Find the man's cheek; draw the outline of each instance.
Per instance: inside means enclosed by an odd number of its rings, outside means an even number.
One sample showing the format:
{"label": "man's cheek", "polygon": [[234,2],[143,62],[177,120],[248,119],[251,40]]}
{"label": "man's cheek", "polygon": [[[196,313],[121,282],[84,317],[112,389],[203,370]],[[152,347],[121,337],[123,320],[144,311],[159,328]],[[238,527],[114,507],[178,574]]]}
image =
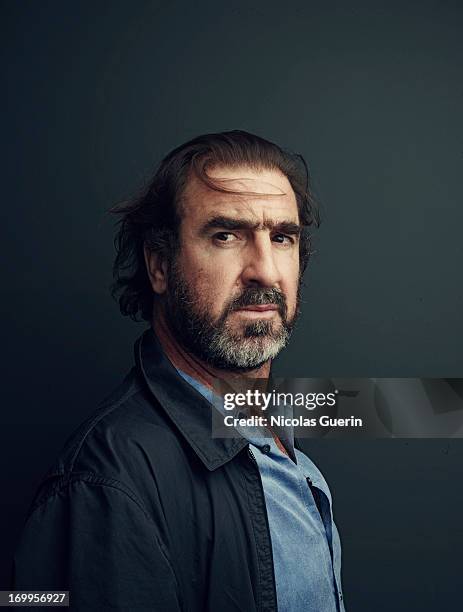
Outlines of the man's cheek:
{"label": "man's cheek", "polygon": [[210,314],[219,314],[222,298],[220,294],[221,283],[220,279],[212,279],[209,273],[203,269],[198,269],[195,273],[193,279],[192,278],[195,293],[202,302],[203,306],[207,306],[207,309]]}

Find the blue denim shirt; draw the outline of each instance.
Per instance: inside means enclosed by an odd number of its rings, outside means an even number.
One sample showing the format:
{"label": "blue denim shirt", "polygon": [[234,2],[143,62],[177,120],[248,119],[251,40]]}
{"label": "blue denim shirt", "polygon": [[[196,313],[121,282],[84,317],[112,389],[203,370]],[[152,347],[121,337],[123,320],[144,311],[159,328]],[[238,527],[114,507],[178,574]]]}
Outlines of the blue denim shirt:
{"label": "blue denim shirt", "polygon": [[[257,463],[262,481],[267,510],[272,547],[278,608],[279,612],[345,612],[341,584],[341,546],[338,532],[333,519],[331,494],[327,484],[320,471],[306,455],[294,448],[292,430],[284,430],[285,448],[289,445],[296,462],[279,449],[273,438],[257,427],[236,427],[237,432],[249,441],[251,452]],[[218,409],[212,391],[179,369],[180,375]]]}

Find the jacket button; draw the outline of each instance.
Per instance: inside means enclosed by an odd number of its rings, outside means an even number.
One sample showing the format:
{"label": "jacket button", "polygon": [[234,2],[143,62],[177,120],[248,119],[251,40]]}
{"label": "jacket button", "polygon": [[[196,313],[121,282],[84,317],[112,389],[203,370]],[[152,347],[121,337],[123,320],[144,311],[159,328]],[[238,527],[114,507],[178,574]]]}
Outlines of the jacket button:
{"label": "jacket button", "polygon": [[271,449],[270,445],[268,444],[266,444],[262,446],[261,451],[264,454],[269,454]]}

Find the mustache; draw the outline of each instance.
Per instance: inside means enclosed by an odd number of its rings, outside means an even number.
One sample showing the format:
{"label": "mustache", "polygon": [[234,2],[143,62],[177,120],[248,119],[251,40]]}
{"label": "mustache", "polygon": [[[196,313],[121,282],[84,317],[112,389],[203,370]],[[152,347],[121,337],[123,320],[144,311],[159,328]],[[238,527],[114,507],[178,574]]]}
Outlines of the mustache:
{"label": "mustache", "polygon": [[248,287],[236,298],[229,304],[228,312],[238,310],[244,307],[257,305],[274,304],[278,307],[279,314],[283,317],[286,315],[287,306],[286,305],[286,299],[283,293],[278,289],[274,288]]}

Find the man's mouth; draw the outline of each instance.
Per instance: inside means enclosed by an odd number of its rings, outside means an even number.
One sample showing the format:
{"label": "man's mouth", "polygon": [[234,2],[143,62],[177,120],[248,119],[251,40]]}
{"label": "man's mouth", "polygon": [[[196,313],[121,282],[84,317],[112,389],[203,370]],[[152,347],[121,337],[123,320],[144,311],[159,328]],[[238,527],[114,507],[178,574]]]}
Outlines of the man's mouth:
{"label": "man's mouth", "polygon": [[274,316],[279,311],[279,307],[275,304],[262,304],[260,305],[252,305],[244,306],[235,310],[235,312],[250,318],[269,318]]}
{"label": "man's mouth", "polygon": [[255,311],[259,312],[272,311],[278,310],[278,306],[274,304],[264,304],[262,305],[251,305],[242,307],[238,310],[245,311]]}

